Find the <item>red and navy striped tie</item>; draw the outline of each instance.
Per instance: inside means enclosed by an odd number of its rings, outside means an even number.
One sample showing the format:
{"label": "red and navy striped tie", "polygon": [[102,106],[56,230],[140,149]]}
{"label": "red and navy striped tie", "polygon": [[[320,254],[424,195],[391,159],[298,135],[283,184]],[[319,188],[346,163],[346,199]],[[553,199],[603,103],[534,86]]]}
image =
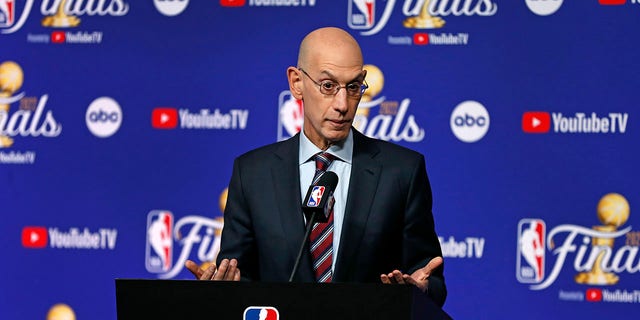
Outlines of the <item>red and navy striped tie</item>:
{"label": "red and navy striped tie", "polygon": [[[311,250],[317,282],[332,282],[333,244],[333,231],[334,227],[333,222],[333,209],[329,214],[329,220],[325,223],[318,223],[314,224],[310,237]],[[315,155],[316,170],[312,184],[315,184],[325,172],[335,158],[332,154],[324,152]]]}

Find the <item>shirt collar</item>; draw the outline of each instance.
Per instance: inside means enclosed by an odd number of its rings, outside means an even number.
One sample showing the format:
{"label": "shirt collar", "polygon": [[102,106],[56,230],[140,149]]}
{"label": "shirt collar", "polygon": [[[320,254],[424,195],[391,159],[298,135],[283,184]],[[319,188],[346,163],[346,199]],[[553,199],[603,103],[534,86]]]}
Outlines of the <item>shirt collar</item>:
{"label": "shirt collar", "polygon": [[[353,147],[353,132],[350,130],[347,138],[340,142],[330,146],[327,151],[329,153],[335,156],[339,160],[350,164],[352,163]],[[322,151],[307,138],[302,130],[300,133],[299,163],[301,165],[311,160],[314,155]]]}

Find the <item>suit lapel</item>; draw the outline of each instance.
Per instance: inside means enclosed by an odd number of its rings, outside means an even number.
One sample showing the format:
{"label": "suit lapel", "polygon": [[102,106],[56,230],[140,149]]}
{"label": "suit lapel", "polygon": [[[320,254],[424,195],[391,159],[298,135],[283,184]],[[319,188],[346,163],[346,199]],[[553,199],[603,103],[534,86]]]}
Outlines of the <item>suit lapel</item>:
{"label": "suit lapel", "polygon": [[369,215],[371,206],[377,189],[380,173],[382,168],[381,164],[373,159],[379,150],[371,140],[353,129],[354,143],[353,159],[350,178],[348,196],[346,205],[339,250],[336,265],[334,280],[338,282],[347,281],[352,269],[354,260],[353,257],[357,255]]}
{"label": "suit lapel", "polygon": [[[299,133],[293,137],[281,144],[275,153],[276,161],[271,169],[272,177],[274,184],[276,198],[282,230],[286,233],[287,248],[281,248],[287,253],[282,255],[283,259],[292,261],[296,258],[300,244],[304,236],[304,224],[303,215],[301,207],[299,168],[298,160],[299,156]],[[309,276],[309,271],[307,270],[310,266],[308,262],[310,258],[308,253],[307,256],[303,256],[300,268],[298,272],[298,277],[303,279]]]}

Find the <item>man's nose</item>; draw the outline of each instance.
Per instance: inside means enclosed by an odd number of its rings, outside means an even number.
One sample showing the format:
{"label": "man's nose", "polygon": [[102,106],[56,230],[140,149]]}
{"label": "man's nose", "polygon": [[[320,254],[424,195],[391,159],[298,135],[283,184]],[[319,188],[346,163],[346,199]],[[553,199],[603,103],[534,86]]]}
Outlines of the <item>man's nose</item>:
{"label": "man's nose", "polygon": [[346,93],[346,88],[340,88],[334,97],[333,106],[333,108],[340,112],[341,113],[346,113],[348,109],[348,105],[347,101],[348,97]]}

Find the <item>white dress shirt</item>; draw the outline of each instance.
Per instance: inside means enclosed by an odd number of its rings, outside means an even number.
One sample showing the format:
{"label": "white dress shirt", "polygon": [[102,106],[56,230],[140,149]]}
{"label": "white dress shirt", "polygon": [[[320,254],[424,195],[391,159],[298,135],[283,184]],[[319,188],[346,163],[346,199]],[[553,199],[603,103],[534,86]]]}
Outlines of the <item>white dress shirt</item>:
{"label": "white dress shirt", "polygon": [[[332,273],[335,269],[335,263],[339,248],[339,244],[344,217],[349,185],[350,175],[352,166],[353,146],[353,136],[350,130],[348,137],[339,144],[335,144],[329,147],[326,151],[336,157],[327,170],[335,172],[338,177],[338,184],[334,192],[335,203],[333,208],[334,220],[333,243],[333,250]],[[301,132],[300,137],[299,160],[301,198],[304,199],[314,176],[316,168],[313,156],[319,152],[323,151],[316,146]]]}

